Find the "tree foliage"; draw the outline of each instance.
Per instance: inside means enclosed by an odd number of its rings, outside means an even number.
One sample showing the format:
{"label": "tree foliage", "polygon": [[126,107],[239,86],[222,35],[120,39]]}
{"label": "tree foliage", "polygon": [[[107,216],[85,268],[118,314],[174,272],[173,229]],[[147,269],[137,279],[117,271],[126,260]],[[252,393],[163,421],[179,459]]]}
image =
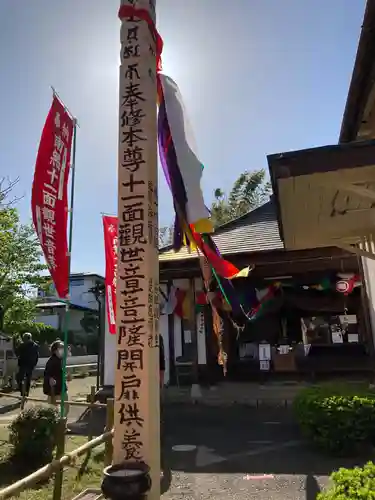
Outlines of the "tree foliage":
{"label": "tree foliage", "polygon": [[23,466],[27,470],[31,463],[33,467],[43,465],[51,461],[53,457],[53,453],[56,443],[56,437],[58,428],[59,416],[58,410],[54,407],[37,406],[33,406],[21,412],[11,423],[9,427],[9,441],[12,446],[11,457],[15,464]]}
{"label": "tree foliage", "polygon": [[97,312],[95,311],[85,311],[80,323],[84,331],[88,334],[93,333],[97,335],[98,335],[99,325],[99,316]]}
{"label": "tree foliage", "polygon": [[58,338],[62,338],[63,333],[49,325],[42,323],[37,323],[33,321],[27,322],[28,321],[23,321],[14,325],[10,324],[6,324],[6,329],[11,331],[16,346],[22,341],[22,337],[25,332],[31,333],[33,340],[40,345],[45,343],[49,345]]}
{"label": "tree foliage", "polygon": [[34,316],[34,302],[30,297],[30,291],[41,284],[45,278],[39,273],[47,267],[41,264],[41,249],[31,224],[27,225],[20,223],[19,215],[17,209],[12,206],[13,202],[7,203],[6,198],[9,193],[9,188],[4,191],[0,181],[0,189],[3,189],[0,193],[0,329],[5,328],[10,334],[12,329],[19,330],[24,323],[30,323]]}
{"label": "tree foliage", "polygon": [[2,177],[0,180],[0,210],[12,207],[20,199],[16,197],[9,199],[9,196],[13,189],[19,182],[19,177],[12,181],[8,178]]}
{"label": "tree foliage", "polygon": [[215,227],[219,226],[245,214],[261,205],[267,200],[271,193],[271,187],[270,182],[266,181],[266,173],[264,169],[253,171],[246,171],[240,175],[234,183],[228,195],[219,188],[215,190],[214,195],[215,199],[211,207],[211,217]]}

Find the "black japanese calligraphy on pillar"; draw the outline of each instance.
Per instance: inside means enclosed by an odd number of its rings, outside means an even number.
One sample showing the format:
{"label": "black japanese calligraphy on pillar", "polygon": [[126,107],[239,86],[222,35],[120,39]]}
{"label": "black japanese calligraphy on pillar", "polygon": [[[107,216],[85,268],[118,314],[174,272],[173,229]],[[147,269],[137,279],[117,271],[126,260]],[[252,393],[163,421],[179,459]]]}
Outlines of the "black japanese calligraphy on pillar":
{"label": "black japanese calligraphy on pillar", "polygon": [[155,292],[155,288],[156,278],[149,278],[148,295],[148,321],[149,325],[148,346],[151,348],[155,348],[159,346],[159,340],[158,331],[155,327],[155,312],[154,308]]}
{"label": "black japanese calligraphy on pillar", "polygon": [[[150,460],[143,454],[150,449],[149,426],[144,424],[149,416],[150,381],[157,378],[149,375],[150,365],[150,336],[154,337],[155,323],[150,321],[150,314],[154,312],[154,282],[158,275],[158,269],[155,265],[155,238],[155,230],[150,235],[150,228],[155,228],[155,189],[150,196],[149,188],[155,184],[156,172],[156,86],[150,79],[149,71],[155,71],[156,59],[150,56],[150,47],[155,53],[155,41],[148,24],[135,15],[122,21],[121,34],[121,52],[119,118],[119,184],[118,217],[119,221],[117,257],[117,342],[115,388],[115,422],[114,461],[135,460]],[[155,0],[129,0],[121,4],[131,5],[138,9],[147,9],[155,19]],[[150,280],[153,284],[150,293]]]}

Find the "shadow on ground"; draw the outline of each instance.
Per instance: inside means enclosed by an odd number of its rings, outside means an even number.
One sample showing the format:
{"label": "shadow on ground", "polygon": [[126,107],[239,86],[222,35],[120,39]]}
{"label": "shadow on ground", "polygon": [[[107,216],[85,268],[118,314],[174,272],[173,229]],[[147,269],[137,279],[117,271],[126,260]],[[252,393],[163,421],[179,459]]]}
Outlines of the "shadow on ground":
{"label": "shadow on ground", "polygon": [[[191,473],[242,473],[282,475],[286,474],[307,476],[308,500],[316,497],[318,485],[313,486],[314,476],[327,476],[340,467],[351,467],[365,463],[371,457],[341,458],[324,456],[304,442],[290,410],[277,408],[252,408],[247,406],[235,405],[228,407],[215,407],[186,404],[169,404],[164,409],[164,420],[162,446],[163,459],[169,469]],[[103,432],[105,424],[105,409],[95,409],[91,419],[90,411],[85,412],[78,421],[70,426],[73,433],[88,435],[90,425],[92,435],[98,435]],[[178,452],[171,449],[177,445],[190,445],[196,448],[189,452]]]}
{"label": "shadow on ground", "polygon": [[[14,483],[28,475],[34,472],[36,469],[35,465],[21,464],[12,460],[6,457],[0,460],[0,489]],[[50,480],[46,479],[38,482],[33,489],[38,490],[45,484]]]}
{"label": "shadow on ground", "polygon": [[306,478],[305,484],[306,500],[316,500],[317,495],[321,492],[321,489],[316,479],[313,475],[309,474]]}

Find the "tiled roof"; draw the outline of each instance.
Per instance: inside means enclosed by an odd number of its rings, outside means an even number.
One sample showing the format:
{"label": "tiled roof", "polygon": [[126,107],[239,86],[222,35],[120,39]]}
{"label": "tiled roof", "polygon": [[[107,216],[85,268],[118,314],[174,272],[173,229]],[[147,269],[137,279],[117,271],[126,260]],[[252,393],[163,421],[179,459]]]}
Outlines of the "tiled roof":
{"label": "tiled roof", "polygon": [[90,277],[97,277],[103,280],[104,280],[104,277],[101,275],[96,273],[88,272],[75,272],[77,273],[72,273],[70,274],[70,278],[75,279],[73,278]]}
{"label": "tiled roof", "polygon": [[[67,307],[66,306],[66,303],[62,301],[49,301],[45,302],[41,302],[36,304],[35,307],[41,309],[63,308]],[[73,309],[85,311],[90,311],[97,312],[97,310],[86,306],[78,305],[80,304],[75,304],[71,302],[70,305],[71,309]]]}
{"label": "tiled roof", "polygon": [[[220,226],[214,233],[213,238],[222,255],[227,255],[241,253],[261,252],[275,250],[283,249],[284,245],[280,238],[275,205],[273,201],[269,201],[260,207],[229,223]],[[179,252],[175,252],[169,246],[159,251],[159,262],[188,259],[198,257],[196,252],[190,253],[186,247],[182,248]]]}

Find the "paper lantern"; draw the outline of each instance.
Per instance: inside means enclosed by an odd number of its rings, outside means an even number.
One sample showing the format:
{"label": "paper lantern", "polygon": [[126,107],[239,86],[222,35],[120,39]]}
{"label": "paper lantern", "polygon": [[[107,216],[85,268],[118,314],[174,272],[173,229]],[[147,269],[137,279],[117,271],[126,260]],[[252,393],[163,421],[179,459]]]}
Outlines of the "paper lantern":
{"label": "paper lantern", "polygon": [[351,293],[354,287],[354,283],[353,280],[345,280],[343,279],[336,282],[336,291],[343,294],[347,295]]}

